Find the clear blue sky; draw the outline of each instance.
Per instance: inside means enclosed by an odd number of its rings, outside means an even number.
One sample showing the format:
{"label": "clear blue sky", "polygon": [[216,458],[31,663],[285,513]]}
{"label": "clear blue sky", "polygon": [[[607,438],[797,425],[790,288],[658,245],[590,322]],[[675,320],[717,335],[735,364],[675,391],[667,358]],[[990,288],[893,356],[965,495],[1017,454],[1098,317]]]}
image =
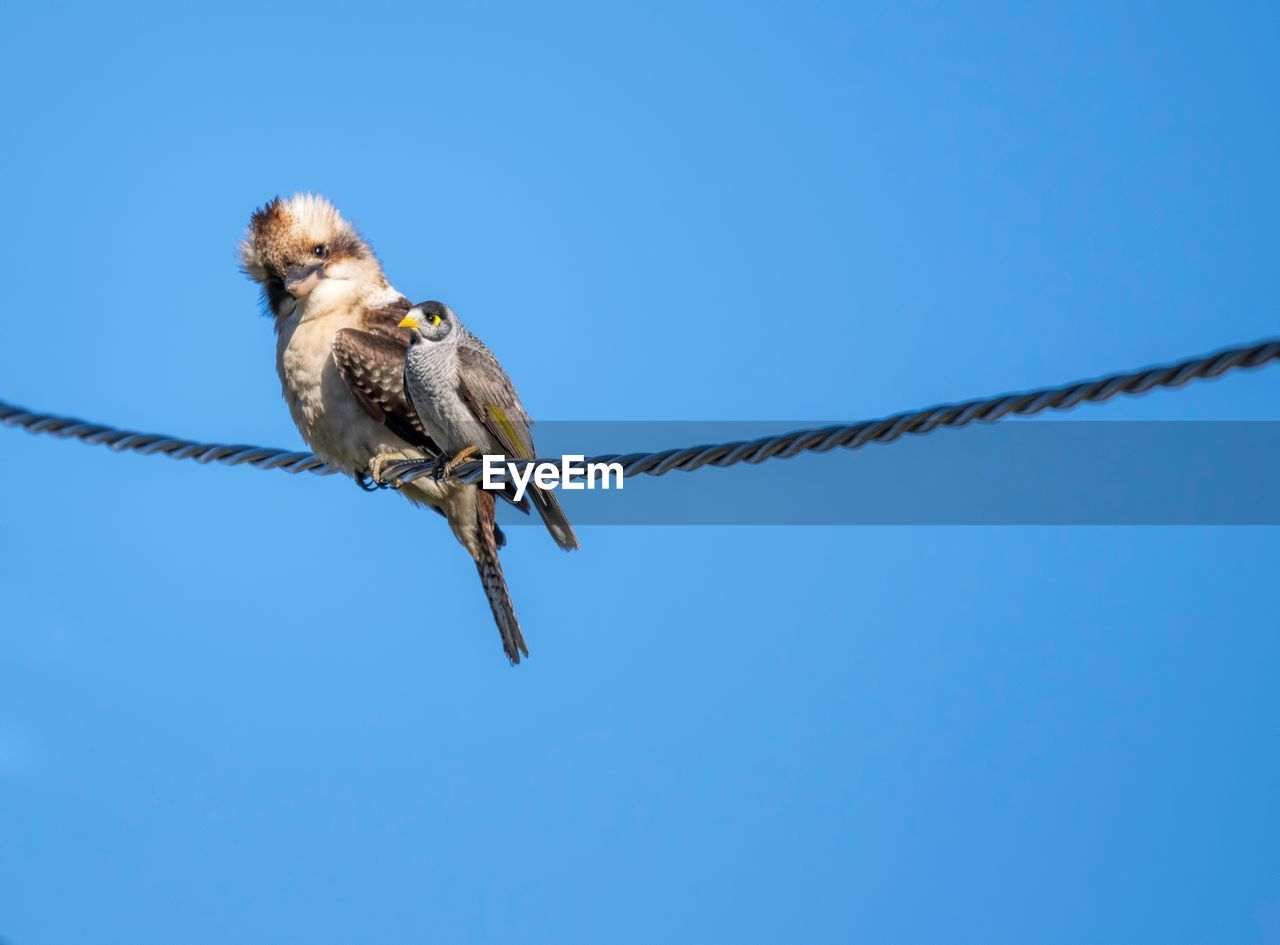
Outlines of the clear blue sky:
{"label": "clear blue sky", "polygon": [[[505,665],[471,565],[434,517],[340,482],[129,456],[0,431],[0,938],[11,945],[416,942],[1237,943],[1280,942],[1280,794],[1276,528],[588,527],[572,557],[532,530],[516,529],[504,561],[534,657],[515,671]],[[220,4],[190,8],[8,7],[0,40],[5,297],[0,399],[150,430],[269,445],[299,446],[274,376],[272,331],[233,255],[249,211],[277,192],[324,191],[364,230],[404,292],[447,300],[497,349],[536,417],[560,419],[838,420],[1131,367],[1278,333],[1280,15],[1275,4],[1162,4],[1146,13],[1102,5],[733,4],[620,5]],[[1088,418],[1278,418],[1280,369],[1089,410]]]}

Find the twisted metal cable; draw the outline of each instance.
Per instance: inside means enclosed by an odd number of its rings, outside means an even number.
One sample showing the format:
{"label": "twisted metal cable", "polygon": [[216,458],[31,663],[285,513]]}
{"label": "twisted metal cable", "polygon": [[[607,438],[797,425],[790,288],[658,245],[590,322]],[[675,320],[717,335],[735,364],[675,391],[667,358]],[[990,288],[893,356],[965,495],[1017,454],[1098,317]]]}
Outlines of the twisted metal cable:
{"label": "twisted metal cable", "polygon": [[142,433],[89,422],[69,417],[34,412],[0,401],[0,425],[20,428],[34,434],[46,434],[62,438],[72,438],[87,443],[107,446],[113,450],[165,455],[175,459],[190,459],[203,463],[216,462],[232,465],[246,464],[261,469],[279,469],[289,473],[310,472],[319,475],[330,475],[340,472],[311,453],[261,447],[200,442],[153,433]]}
{"label": "twisted metal cable", "polygon": [[[771,458],[789,458],[805,452],[823,453],[839,447],[854,449],[872,442],[889,443],[907,434],[922,435],[944,426],[963,427],[973,423],[991,423],[1013,415],[1029,416],[1048,410],[1067,410],[1086,402],[1104,402],[1118,395],[1138,395],[1156,388],[1178,388],[1192,380],[1216,378],[1234,369],[1257,368],[1280,359],[1280,338],[1150,368],[1021,393],[1016,393],[900,413],[881,419],[794,432],[752,440],[643,453],[591,456],[590,462],[620,462],[625,476],[644,474],[660,476],[672,470],[692,471],[708,465],[724,467],[744,462],[756,464]],[[270,448],[191,441],[160,434],[130,431],[58,415],[37,413],[0,401],[0,425],[107,446],[113,449],[185,459],[328,476],[343,472],[311,453]],[[426,475],[436,475],[441,466],[439,459],[398,463],[386,469],[385,480],[400,486]],[[474,484],[482,475],[483,463],[473,460],[451,471],[449,478]],[[558,460],[522,460],[519,467],[535,462],[553,462]],[[356,478],[363,487],[374,487],[366,478]]]}
{"label": "twisted metal cable", "polygon": [[[840,447],[852,450],[873,442],[890,443],[908,434],[921,436],[942,427],[962,427],[975,423],[992,423],[1013,415],[1030,416],[1049,410],[1069,410],[1085,402],[1100,403],[1119,395],[1138,395],[1156,388],[1179,388],[1194,379],[1214,379],[1234,369],[1259,367],[1280,359],[1280,340],[1270,340],[1150,368],[1021,393],[1015,393],[904,412],[881,419],[786,433],[752,440],[643,453],[598,455],[586,462],[620,463],[625,477],[643,474],[661,476],[673,470],[689,472],[708,466],[727,467],[743,462],[757,464],[771,458],[790,458],[805,452],[824,453]],[[386,479],[402,485],[426,475],[438,475],[443,459],[397,463],[386,469]],[[470,483],[477,481],[483,472],[483,463],[472,460],[453,469],[449,478]],[[515,463],[521,469],[530,462],[558,462],[541,459]]]}

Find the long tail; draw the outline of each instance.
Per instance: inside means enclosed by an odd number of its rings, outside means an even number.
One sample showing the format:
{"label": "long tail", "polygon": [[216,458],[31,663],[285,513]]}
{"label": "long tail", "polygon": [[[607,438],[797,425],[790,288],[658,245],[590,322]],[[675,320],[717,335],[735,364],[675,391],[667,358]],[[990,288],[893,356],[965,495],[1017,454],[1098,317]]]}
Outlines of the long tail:
{"label": "long tail", "polygon": [[493,495],[477,488],[477,501],[479,553],[475,563],[495,620],[501,634],[504,651],[512,664],[520,663],[521,655],[528,656],[528,650],[516,616],[498,556],[498,533],[495,522],[495,505]]}
{"label": "long tail", "polygon": [[554,493],[532,485],[528,491],[539,514],[556,543],[565,550],[576,550],[580,548],[578,540],[564,511]]}

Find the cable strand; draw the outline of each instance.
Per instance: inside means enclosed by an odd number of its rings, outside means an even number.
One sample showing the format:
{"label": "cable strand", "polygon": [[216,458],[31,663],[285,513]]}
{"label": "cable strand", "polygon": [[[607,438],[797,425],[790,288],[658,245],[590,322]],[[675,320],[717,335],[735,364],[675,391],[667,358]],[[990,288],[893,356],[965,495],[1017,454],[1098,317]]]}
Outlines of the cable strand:
{"label": "cable strand", "polygon": [[[625,477],[640,475],[662,476],[673,470],[689,472],[708,466],[720,467],[792,458],[803,453],[825,453],[837,448],[857,449],[871,442],[887,444],[908,435],[923,435],[943,427],[965,427],[975,423],[993,423],[1010,416],[1032,416],[1048,410],[1065,411],[1085,403],[1103,403],[1119,395],[1140,395],[1157,388],[1178,389],[1193,380],[1215,379],[1232,370],[1258,368],[1280,360],[1280,339],[1273,339],[1163,365],[1062,385],[904,412],[876,420],[791,432],[754,440],[641,453],[599,455],[587,462],[620,463]],[[248,445],[199,442],[161,434],[132,431],[64,416],[31,411],[0,401],[0,425],[130,452],[210,463],[328,476],[345,472],[312,453]],[[436,472],[440,459],[395,463],[384,472],[388,482],[400,486]],[[475,460],[456,467],[449,476],[454,480],[474,484],[483,473],[483,463]],[[357,476],[357,484],[372,491],[379,487],[365,476]],[[559,460],[536,459],[516,462],[518,466]]]}

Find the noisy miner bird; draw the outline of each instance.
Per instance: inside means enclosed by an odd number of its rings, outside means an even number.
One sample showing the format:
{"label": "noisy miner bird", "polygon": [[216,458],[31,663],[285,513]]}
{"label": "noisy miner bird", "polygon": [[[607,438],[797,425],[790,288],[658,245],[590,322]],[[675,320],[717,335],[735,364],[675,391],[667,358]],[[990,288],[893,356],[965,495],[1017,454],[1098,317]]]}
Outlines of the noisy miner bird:
{"label": "noisy miner bird", "polygon": [[[454,311],[439,301],[428,301],[415,305],[398,324],[409,331],[410,343],[405,360],[404,389],[423,426],[446,456],[452,456],[445,468],[449,470],[476,453],[516,459],[537,458],[530,430],[532,422],[504,369],[488,347],[462,324]],[[519,627],[496,555],[491,562],[477,562],[493,613],[505,639],[520,639]],[[566,551],[579,548],[578,541],[555,493],[531,483],[528,494],[555,542]]]}
{"label": "noisy miner bird", "polygon": [[[304,439],[322,459],[354,476],[378,478],[391,461],[431,459],[441,454],[405,397],[404,364],[410,333],[398,326],[412,304],[390,284],[371,248],[328,200],[319,195],[301,194],[272,200],[253,214],[239,252],[244,271],[262,287],[264,306],[275,326],[277,371],[290,412]],[[406,485],[400,494],[445,515],[455,536],[475,561],[488,589],[494,574],[500,575],[497,556],[504,537],[495,522],[495,494],[471,486],[425,478]],[[346,556],[376,580],[384,536],[369,534],[364,549],[314,548],[310,553]],[[507,620],[501,631],[507,656],[514,664],[528,650],[514,620]]]}

